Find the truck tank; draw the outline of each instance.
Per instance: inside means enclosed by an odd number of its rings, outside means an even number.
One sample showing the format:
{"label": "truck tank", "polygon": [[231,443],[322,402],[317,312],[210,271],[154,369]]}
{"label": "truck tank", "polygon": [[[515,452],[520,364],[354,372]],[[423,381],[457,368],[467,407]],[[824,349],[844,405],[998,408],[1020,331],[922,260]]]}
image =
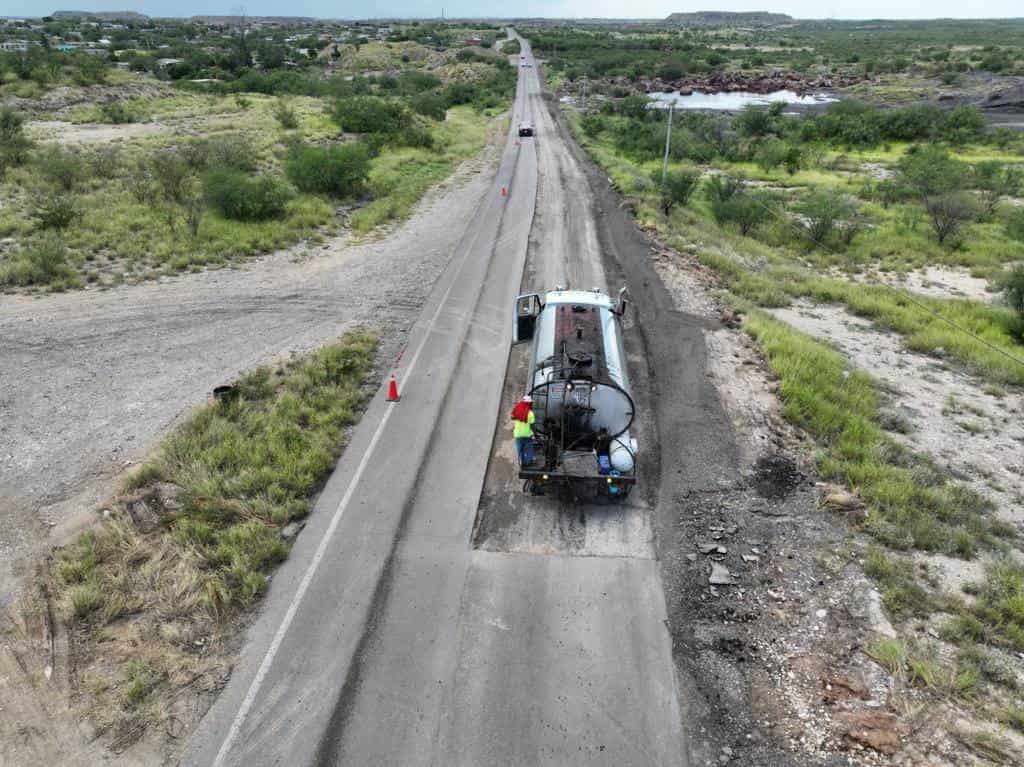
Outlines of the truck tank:
{"label": "truck tank", "polygon": [[535,438],[542,450],[545,468],[573,474],[599,474],[594,455],[606,454],[616,476],[631,476],[635,473],[637,444],[630,434],[635,412],[627,374],[617,307],[610,297],[598,291],[557,290],[546,293],[534,329],[534,342],[527,392],[534,398]]}

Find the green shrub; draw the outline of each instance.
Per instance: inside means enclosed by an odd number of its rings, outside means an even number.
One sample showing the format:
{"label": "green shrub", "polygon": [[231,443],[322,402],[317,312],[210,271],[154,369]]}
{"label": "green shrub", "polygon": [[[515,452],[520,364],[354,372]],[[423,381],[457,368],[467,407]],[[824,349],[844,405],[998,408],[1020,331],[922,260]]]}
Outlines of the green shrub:
{"label": "green shrub", "polygon": [[80,210],[76,199],[72,193],[57,191],[43,193],[36,198],[32,215],[39,228],[63,230],[80,216]]}
{"label": "green shrub", "polygon": [[364,192],[371,165],[370,152],[367,146],[360,142],[328,147],[294,145],[290,150],[285,162],[285,169],[288,179],[302,192],[325,194],[340,198],[355,196]]}
{"label": "green shrub", "polygon": [[104,103],[100,105],[99,110],[102,121],[106,123],[117,124],[124,124],[136,122],[137,118],[122,102],[118,101]]}
{"label": "green shrub", "polygon": [[765,193],[748,191],[742,179],[723,175],[716,175],[707,180],[704,186],[705,195],[708,199],[712,215],[719,225],[736,224],[743,235],[748,235],[772,215],[771,198]]}
{"label": "green shrub", "polygon": [[299,127],[299,119],[297,113],[285,99],[279,99],[274,107],[273,114],[278,123],[283,129],[290,130],[295,129]]}
{"label": "green shrub", "polygon": [[1015,312],[1016,316],[1014,325],[1011,329],[1012,334],[1019,340],[1024,342],[1024,265],[1019,264],[1003,276],[1000,282],[1000,285],[1006,304]]}
{"label": "green shrub", "polygon": [[242,172],[229,169],[217,169],[208,172],[204,177],[203,182],[205,196],[210,205],[216,209],[226,218],[244,221],[256,221],[277,218],[283,215],[286,204],[291,196],[290,190],[281,179],[267,175],[252,177]]}
{"label": "green shrub", "polygon": [[1014,209],[1007,219],[1006,224],[1006,229],[1007,235],[1016,240],[1024,243],[1024,208]]}
{"label": "green shrub", "polygon": [[86,168],[82,157],[78,152],[57,146],[51,146],[37,152],[33,158],[33,162],[43,180],[66,192],[73,191],[86,176]]}
{"label": "green shrub", "polygon": [[0,285],[21,286],[48,285],[53,284],[59,286],[77,284],[78,278],[67,262],[67,250],[61,239],[53,234],[48,234],[28,243],[7,265],[0,265]]}
{"label": "green shrub", "polygon": [[31,144],[24,132],[24,117],[19,113],[8,107],[2,107],[0,111],[0,176],[2,176],[7,167],[17,166],[22,164],[26,161]]}
{"label": "green shrub", "polygon": [[411,108],[417,113],[441,122],[445,120],[448,106],[448,102],[446,98],[439,93],[422,93],[413,97],[410,101]]}
{"label": "green shrub", "polygon": [[250,140],[241,134],[236,134],[192,141],[179,148],[182,159],[191,169],[200,170],[216,168],[227,168],[251,172],[256,170],[257,151]]}
{"label": "green shrub", "polygon": [[342,131],[352,133],[394,133],[411,123],[411,115],[402,104],[375,96],[354,96],[354,97],[339,99],[332,110],[332,117]]}
{"label": "green shrub", "polygon": [[857,207],[853,200],[833,191],[821,190],[812,193],[796,204],[794,209],[811,245],[815,247],[828,248],[835,241],[842,225],[855,219],[857,215]]}
{"label": "green shrub", "polygon": [[586,115],[581,118],[580,125],[585,135],[592,138],[596,137],[607,129],[607,120],[599,115]]}
{"label": "green shrub", "polygon": [[659,189],[659,203],[663,213],[667,216],[676,205],[686,205],[689,201],[698,184],[700,177],[700,172],[695,169],[684,169],[667,172],[663,180],[656,172],[655,181]]}

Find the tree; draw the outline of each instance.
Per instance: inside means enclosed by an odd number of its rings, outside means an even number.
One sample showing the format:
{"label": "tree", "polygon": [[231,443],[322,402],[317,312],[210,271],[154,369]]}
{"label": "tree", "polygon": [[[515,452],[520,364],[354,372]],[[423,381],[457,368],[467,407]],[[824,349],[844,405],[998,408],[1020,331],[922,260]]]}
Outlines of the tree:
{"label": "tree", "polygon": [[942,129],[943,136],[952,143],[960,145],[980,139],[984,134],[987,128],[987,122],[984,116],[978,108],[964,105],[956,107],[949,112]]}
{"label": "tree", "polygon": [[666,217],[676,205],[686,206],[697,186],[700,176],[700,172],[694,169],[685,169],[666,173],[664,180],[660,179],[660,174],[656,174],[656,180],[658,184],[660,197],[660,206]]}
{"label": "tree", "polygon": [[946,194],[962,189],[968,174],[968,167],[962,162],[952,158],[946,150],[936,146],[914,146],[901,158],[898,164],[899,179],[914,195],[923,200],[931,196]]}
{"label": "tree", "polygon": [[[827,190],[821,190],[813,193],[795,205],[794,210],[797,214],[801,225],[813,245],[826,246],[841,229],[845,231],[844,223],[856,226],[857,212],[857,205],[852,199]],[[852,240],[852,232],[848,239]]]}
{"label": "tree", "polygon": [[924,206],[933,230],[940,245],[953,244],[957,241],[956,235],[961,231],[965,224],[974,218],[977,214],[975,203],[972,197],[963,192],[951,192],[930,197],[925,200]]}
{"label": "tree", "polygon": [[956,236],[967,222],[977,214],[974,199],[962,191],[970,169],[966,164],[952,158],[946,150],[933,146],[913,147],[899,162],[899,179],[922,204],[939,244],[950,244],[956,241]]}

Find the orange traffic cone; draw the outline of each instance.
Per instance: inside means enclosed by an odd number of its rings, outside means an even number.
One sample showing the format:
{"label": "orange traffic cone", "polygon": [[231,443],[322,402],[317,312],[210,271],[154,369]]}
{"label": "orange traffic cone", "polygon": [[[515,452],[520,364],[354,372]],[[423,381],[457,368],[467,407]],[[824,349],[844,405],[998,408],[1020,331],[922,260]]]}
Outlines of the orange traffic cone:
{"label": "orange traffic cone", "polygon": [[507,191],[506,186],[502,186],[501,189],[501,195],[503,196],[507,196]]}
{"label": "orange traffic cone", "polygon": [[387,401],[392,402],[396,402],[400,400],[397,383],[394,374],[392,373],[390,378],[388,390]]}

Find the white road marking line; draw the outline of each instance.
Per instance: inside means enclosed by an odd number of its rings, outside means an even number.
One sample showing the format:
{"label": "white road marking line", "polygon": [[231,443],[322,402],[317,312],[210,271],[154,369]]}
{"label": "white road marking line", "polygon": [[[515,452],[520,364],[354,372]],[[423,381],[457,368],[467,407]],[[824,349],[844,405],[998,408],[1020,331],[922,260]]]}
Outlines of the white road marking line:
{"label": "white road marking line", "polygon": [[[285,637],[345,511],[365,470],[394,409],[394,403],[388,409],[378,426],[365,453],[358,466],[322,540],[294,596],[287,612],[272,641],[223,742],[211,767],[224,767],[226,757],[238,736],[245,719],[252,707]],[[458,270],[441,299],[417,349],[402,378],[402,388],[411,375],[442,311],[483,230],[481,227],[467,247]]]}

